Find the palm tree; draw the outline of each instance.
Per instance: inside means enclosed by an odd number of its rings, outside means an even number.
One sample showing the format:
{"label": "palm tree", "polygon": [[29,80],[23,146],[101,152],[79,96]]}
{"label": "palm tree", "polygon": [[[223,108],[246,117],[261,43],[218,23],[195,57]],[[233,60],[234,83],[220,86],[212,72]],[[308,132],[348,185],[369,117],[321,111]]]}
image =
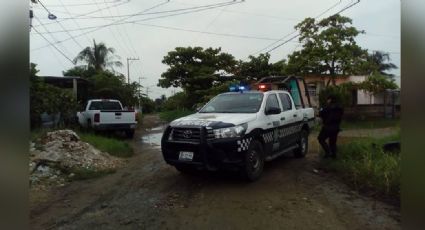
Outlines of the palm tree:
{"label": "palm tree", "polygon": [[389,54],[381,51],[374,51],[369,57],[371,62],[375,67],[377,72],[378,72],[382,75],[392,77],[395,75],[385,72],[389,70],[398,68],[395,64],[388,62],[391,60]]}
{"label": "palm tree", "polygon": [[114,66],[121,67],[122,63],[119,61],[112,60],[116,58],[119,59],[119,56],[115,55],[115,49],[111,47],[108,48],[104,43],[95,44],[97,43],[93,39],[94,45],[93,47],[87,47],[80,52],[74,59],[75,64],[80,61],[87,63],[87,67],[91,67],[98,71],[105,70],[106,67],[110,67],[113,69]]}

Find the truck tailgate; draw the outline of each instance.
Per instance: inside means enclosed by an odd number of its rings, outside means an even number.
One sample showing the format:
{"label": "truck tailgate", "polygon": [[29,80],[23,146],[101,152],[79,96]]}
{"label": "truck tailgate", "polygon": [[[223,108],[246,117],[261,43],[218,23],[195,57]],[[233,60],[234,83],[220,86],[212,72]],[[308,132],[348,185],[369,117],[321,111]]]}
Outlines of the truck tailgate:
{"label": "truck tailgate", "polygon": [[100,110],[100,123],[103,124],[132,124],[136,123],[135,116],[135,111],[106,111],[102,110],[101,112]]}

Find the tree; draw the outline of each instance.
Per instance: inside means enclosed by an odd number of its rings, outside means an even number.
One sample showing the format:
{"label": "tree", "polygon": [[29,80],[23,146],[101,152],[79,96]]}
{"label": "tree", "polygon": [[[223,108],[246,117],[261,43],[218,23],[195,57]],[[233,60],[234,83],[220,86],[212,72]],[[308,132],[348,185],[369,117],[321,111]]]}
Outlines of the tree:
{"label": "tree", "polygon": [[267,54],[261,54],[257,57],[250,55],[249,58],[250,60],[246,62],[240,61],[238,66],[239,66],[237,73],[240,79],[246,80],[247,82],[253,81],[257,81],[264,77],[276,75],[285,75],[286,64],[286,60],[282,60],[276,63],[269,63],[270,58],[270,54],[266,53]]}
{"label": "tree", "polygon": [[139,100],[139,85],[136,81],[130,84],[126,84],[124,80],[125,76],[121,74],[115,74],[109,71],[102,71],[97,74],[93,76],[91,80],[90,80],[92,88],[90,90],[90,98],[108,98],[120,100],[123,105],[128,106],[133,106],[137,104]]}
{"label": "tree", "polygon": [[390,79],[389,79],[385,76],[381,74],[376,72],[370,76],[364,81],[359,84],[359,88],[367,91],[373,93],[371,94],[376,94],[384,92],[387,89],[397,89],[398,87],[394,80]]}
{"label": "tree", "polygon": [[390,62],[390,58],[389,53],[386,53],[382,51],[374,51],[373,53],[369,55],[369,61],[371,62],[372,66],[372,72],[377,72],[384,76],[392,77],[395,75],[385,72],[394,69],[398,68],[397,67],[396,65]]}
{"label": "tree", "polygon": [[78,104],[73,95],[71,89],[64,89],[53,86],[44,82],[43,79],[37,76],[38,71],[36,67],[37,65],[31,62],[30,67],[30,119],[31,127],[33,128],[41,125],[41,114],[45,113],[49,114],[53,114],[60,113],[63,122],[67,123],[68,122],[70,123],[74,117],[78,107]]}
{"label": "tree", "polygon": [[331,81],[335,86],[335,77],[338,75],[359,74],[363,71],[367,62],[367,51],[363,49],[356,44],[355,37],[361,32],[351,25],[353,21],[349,18],[336,14],[317,22],[312,18],[308,18],[294,27],[300,32],[299,42],[303,44],[301,50],[289,55],[288,70],[290,73],[303,75],[310,74],[318,74],[330,76],[330,80],[326,84],[329,85]]}
{"label": "tree", "polygon": [[178,47],[173,51],[169,52],[164,58],[162,62],[170,67],[161,76],[158,85],[162,87],[181,87],[186,90],[190,91],[207,89],[211,87],[215,84],[223,80],[223,76],[232,72],[236,63],[236,62],[233,56],[229,54],[221,52],[221,48],[216,49],[210,48],[204,49],[201,47]]}
{"label": "tree", "polygon": [[114,61],[120,56],[115,55],[115,49],[111,47],[108,48],[104,43],[95,44],[97,43],[93,39],[93,47],[87,47],[80,52],[74,60],[75,63],[79,62],[83,62],[87,64],[87,68],[91,67],[98,71],[105,70],[106,67],[110,67],[113,69],[114,66],[121,67],[122,63],[119,61]]}
{"label": "tree", "polygon": [[206,90],[225,81],[230,80],[227,76],[235,70],[236,62],[233,56],[227,53],[221,52],[221,48],[216,49],[212,48],[203,49],[202,47],[177,47],[174,51],[170,51],[163,59],[162,62],[170,67],[161,75],[158,85],[165,88],[172,87],[182,87],[188,95],[189,103],[193,105],[198,97],[202,95],[202,91]]}
{"label": "tree", "polygon": [[97,71],[92,67],[80,66],[76,66],[62,72],[64,76],[77,76],[88,80],[89,79],[93,76],[97,74]]}

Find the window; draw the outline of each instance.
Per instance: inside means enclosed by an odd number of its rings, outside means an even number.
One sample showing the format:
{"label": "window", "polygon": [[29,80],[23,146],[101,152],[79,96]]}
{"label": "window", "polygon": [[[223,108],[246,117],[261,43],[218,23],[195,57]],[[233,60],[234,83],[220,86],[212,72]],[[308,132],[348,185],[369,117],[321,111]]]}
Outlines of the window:
{"label": "window", "polygon": [[310,96],[317,96],[317,87],[315,83],[309,83],[311,84],[307,84],[307,89]]}
{"label": "window", "polygon": [[276,94],[272,94],[268,96],[266,103],[266,111],[270,108],[274,107],[275,108],[280,108],[278,100],[276,96]]}
{"label": "window", "polygon": [[122,110],[120,103],[115,101],[93,101],[90,106],[89,109],[90,110]]}
{"label": "window", "polygon": [[283,111],[291,110],[292,108],[292,104],[291,100],[288,95],[283,93],[279,93],[279,96],[282,103]]}
{"label": "window", "polygon": [[213,99],[205,106],[203,108],[199,113],[254,113],[258,112],[258,111],[261,106],[263,98],[263,93],[229,93],[227,94],[223,94],[218,96]]}

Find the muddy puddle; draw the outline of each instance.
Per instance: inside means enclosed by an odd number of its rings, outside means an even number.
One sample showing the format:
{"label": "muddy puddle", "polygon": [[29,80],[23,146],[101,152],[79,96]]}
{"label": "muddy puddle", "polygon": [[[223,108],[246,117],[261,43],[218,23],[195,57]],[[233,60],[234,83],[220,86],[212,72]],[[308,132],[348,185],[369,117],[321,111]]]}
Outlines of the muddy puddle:
{"label": "muddy puddle", "polygon": [[148,130],[147,134],[143,135],[141,138],[141,142],[144,144],[154,148],[160,148],[161,144],[161,140],[163,132],[164,126],[159,126]]}

